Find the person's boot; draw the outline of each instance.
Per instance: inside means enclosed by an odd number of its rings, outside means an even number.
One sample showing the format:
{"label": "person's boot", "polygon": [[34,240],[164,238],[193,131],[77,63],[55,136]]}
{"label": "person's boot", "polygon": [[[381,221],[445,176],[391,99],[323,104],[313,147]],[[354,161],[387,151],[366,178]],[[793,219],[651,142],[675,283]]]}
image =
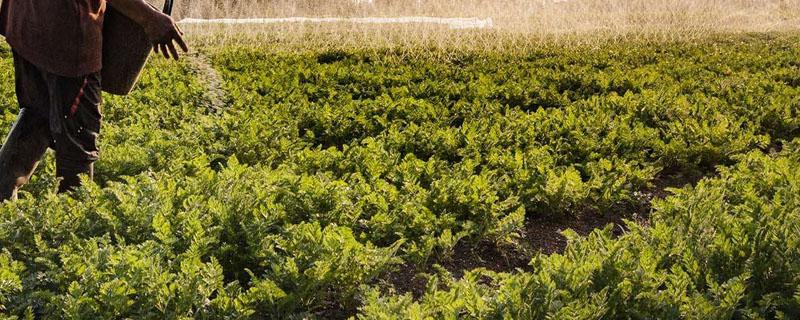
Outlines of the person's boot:
{"label": "person's boot", "polygon": [[49,125],[48,121],[34,114],[25,108],[22,108],[16,122],[12,128],[5,142],[0,149],[0,202],[7,200],[16,200],[19,188],[29,181],[41,158],[46,151],[50,143]]}
{"label": "person's boot", "polygon": [[56,169],[56,174],[61,180],[59,186],[58,193],[63,193],[72,191],[81,185],[80,175],[84,174],[88,176],[90,180],[93,179],[94,170],[93,169],[93,162],[84,162],[80,163],[61,161],[57,160]]}

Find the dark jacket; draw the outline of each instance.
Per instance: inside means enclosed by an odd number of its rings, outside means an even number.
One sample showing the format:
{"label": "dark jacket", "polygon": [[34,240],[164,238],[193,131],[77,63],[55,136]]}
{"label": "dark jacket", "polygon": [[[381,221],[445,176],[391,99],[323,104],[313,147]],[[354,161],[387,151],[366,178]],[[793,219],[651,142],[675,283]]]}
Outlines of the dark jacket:
{"label": "dark jacket", "polygon": [[100,71],[102,64],[102,27],[107,0],[3,0],[0,10],[0,34],[5,35],[7,41],[18,54],[35,65],[51,73],[67,77],[75,77],[82,76]]}

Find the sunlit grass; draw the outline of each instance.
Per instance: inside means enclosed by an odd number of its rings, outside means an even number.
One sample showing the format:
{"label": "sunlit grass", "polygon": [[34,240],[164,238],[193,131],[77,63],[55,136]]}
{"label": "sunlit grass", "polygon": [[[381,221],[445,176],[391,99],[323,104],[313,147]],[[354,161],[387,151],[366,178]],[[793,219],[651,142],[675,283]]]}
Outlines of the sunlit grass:
{"label": "sunlit grass", "polygon": [[411,0],[389,1],[317,0],[239,1],[179,0],[176,6],[176,20],[186,17],[199,18],[289,17],[390,17],[413,16],[492,18],[494,27],[490,29],[472,30],[451,30],[446,26],[427,24],[399,24],[383,25],[340,23],[292,23],[265,25],[182,25],[195,43],[211,44],[254,43],[283,50],[353,47],[380,48],[431,46],[436,47],[509,50],[552,43],[574,45],[594,45],[615,41],[653,41],[660,42],[691,41],[713,37],[723,34],[756,33],[783,33],[796,31],[800,25],[800,0],[627,0],[451,0],[445,1]]}

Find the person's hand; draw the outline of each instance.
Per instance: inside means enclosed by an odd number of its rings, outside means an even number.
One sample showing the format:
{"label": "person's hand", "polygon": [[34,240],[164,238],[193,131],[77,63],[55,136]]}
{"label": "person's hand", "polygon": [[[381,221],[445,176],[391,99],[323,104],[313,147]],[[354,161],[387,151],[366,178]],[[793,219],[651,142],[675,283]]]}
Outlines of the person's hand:
{"label": "person's hand", "polygon": [[185,52],[188,52],[188,47],[183,39],[183,33],[171,17],[165,14],[153,10],[152,16],[143,25],[145,31],[154,47],[155,52],[161,52],[165,58],[179,60],[179,54],[176,45]]}

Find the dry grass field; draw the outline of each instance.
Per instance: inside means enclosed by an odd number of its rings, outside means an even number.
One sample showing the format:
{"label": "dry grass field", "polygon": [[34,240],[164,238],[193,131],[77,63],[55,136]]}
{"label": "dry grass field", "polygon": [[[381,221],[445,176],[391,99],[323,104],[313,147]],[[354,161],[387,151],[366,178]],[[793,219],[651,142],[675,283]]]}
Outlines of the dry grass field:
{"label": "dry grass field", "polygon": [[264,25],[253,24],[230,26],[216,24],[183,26],[196,44],[210,44],[255,43],[281,50],[294,50],[298,48],[361,47],[427,46],[501,50],[517,49],[545,43],[568,44],[595,44],[611,41],[677,41],[704,38],[720,34],[740,33],[789,32],[800,28],[800,0],[526,0],[299,0],[295,1],[285,0],[260,1],[176,0],[175,19],[194,18],[271,18],[294,17],[392,17],[415,16],[438,17],[473,17],[493,20],[493,28],[476,30],[450,30],[447,26],[419,24],[394,24],[384,25],[337,23],[316,24],[312,23],[288,23]]}
{"label": "dry grass field", "polygon": [[312,17],[415,16],[459,17],[491,17],[495,21],[497,28],[507,32],[557,33],[659,30],[775,31],[796,28],[800,20],[800,1],[796,0],[271,0],[231,1],[209,0],[177,0],[176,13],[178,17],[208,18],[277,17],[306,16]]}

